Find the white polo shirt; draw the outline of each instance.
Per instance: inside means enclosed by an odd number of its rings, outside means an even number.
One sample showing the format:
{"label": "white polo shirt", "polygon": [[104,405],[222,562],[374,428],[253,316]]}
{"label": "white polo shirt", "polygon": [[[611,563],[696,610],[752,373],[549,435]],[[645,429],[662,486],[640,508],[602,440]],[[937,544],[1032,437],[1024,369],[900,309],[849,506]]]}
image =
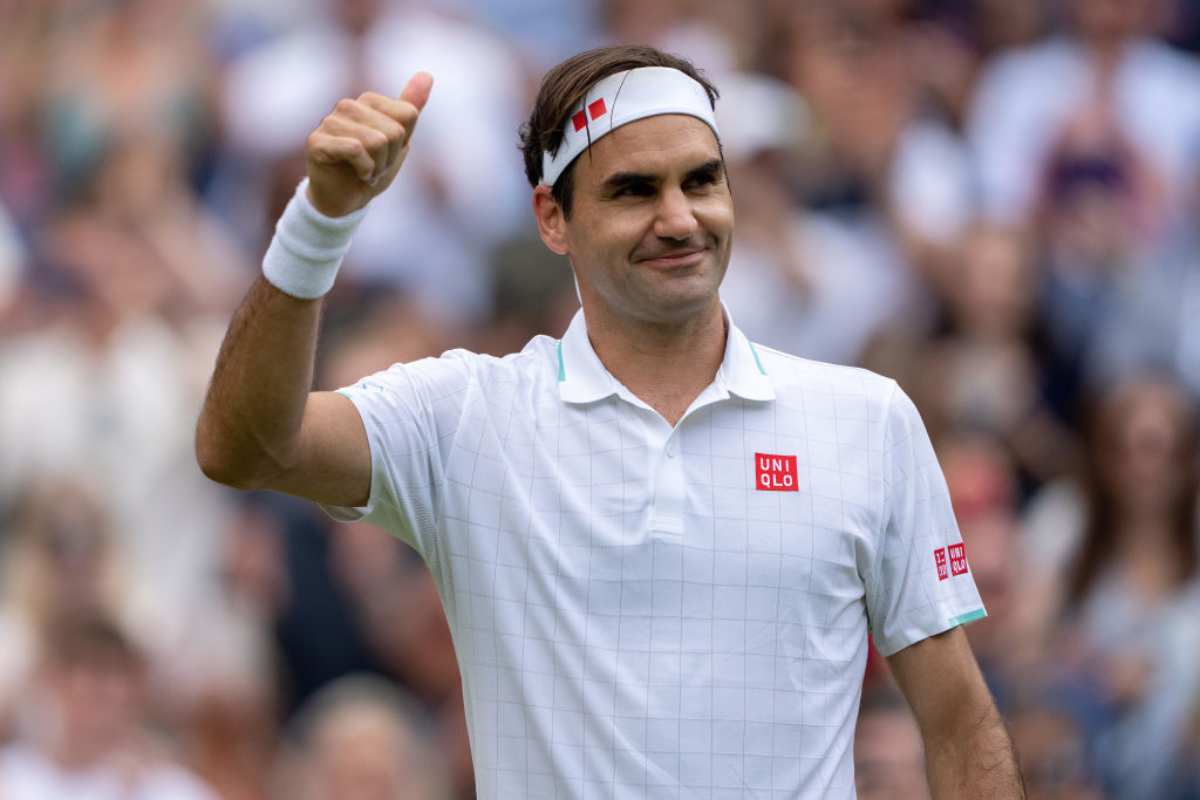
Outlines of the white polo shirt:
{"label": "white polo shirt", "polygon": [[866,371],[805,360],[751,344],[731,322],[721,369],[674,428],[608,373],[591,347],[580,312],[561,341],[539,335],[519,353],[499,359],[458,350],[379,373],[341,390],[360,410],[371,446],[373,474],[369,504],[361,509],[328,509],[342,520],[368,517],[416,548],[428,563],[440,591],[461,667],[478,796],[484,800],[519,798],[853,798],[852,744],[870,633],[884,655],[984,614],[934,453],[914,405],[894,382]]}

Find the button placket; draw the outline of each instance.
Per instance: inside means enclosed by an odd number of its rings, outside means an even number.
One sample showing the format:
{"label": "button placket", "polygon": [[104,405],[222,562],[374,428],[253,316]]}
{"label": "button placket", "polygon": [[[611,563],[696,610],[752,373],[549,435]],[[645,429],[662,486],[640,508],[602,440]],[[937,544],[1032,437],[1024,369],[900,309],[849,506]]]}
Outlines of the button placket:
{"label": "button placket", "polygon": [[663,445],[657,468],[652,526],[657,531],[678,534],[683,533],[684,477],[682,459],[678,458],[678,431],[674,430],[669,435]]}

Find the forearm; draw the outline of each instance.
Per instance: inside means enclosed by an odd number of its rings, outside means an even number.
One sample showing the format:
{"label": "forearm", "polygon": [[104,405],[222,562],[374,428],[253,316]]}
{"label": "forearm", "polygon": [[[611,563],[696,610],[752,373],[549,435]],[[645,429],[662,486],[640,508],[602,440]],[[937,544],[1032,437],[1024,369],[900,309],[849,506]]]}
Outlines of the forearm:
{"label": "forearm", "polygon": [[410,136],[432,88],[432,76],[421,71],[411,78],[398,99],[367,92],[355,100],[343,97],[308,138],[305,149],[307,174],[281,217],[263,261],[263,276],[251,288],[231,323],[223,343],[197,427],[196,454],[203,472],[214,480],[241,488],[271,488],[338,505],[365,503],[369,495],[371,472],[370,451],[362,421],[350,401],[333,394],[311,393],[322,296],[329,291],[368,203],[391,184],[407,153]]}
{"label": "forearm", "polygon": [[287,295],[261,277],[252,286],[232,320],[224,339],[197,427],[196,455],[205,474],[221,483],[250,488],[286,468],[298,434],[313,378],[315,352],[322,300],[304,300]]}
{"label": "forearm", "polygon": [[950,733],[935,737],[925,736],[927,774],[934,800],[1020,800],[1026,796],[1011,740],[1000,716],[990,701],[986,706],[962,712],[963,723]]}

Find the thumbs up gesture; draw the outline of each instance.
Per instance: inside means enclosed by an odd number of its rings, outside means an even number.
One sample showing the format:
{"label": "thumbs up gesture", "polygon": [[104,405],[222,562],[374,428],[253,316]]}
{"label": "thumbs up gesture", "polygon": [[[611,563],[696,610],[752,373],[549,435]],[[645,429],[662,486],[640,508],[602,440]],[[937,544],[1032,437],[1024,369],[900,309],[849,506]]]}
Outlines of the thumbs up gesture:
{"label": "thumbs up gesture", "polygon": [[407,155],[412,134],[432,89],[433,79],[428,72],[419,72],[411,77],[398,99],[367,91],[356,99],[343,98],[307,138],[306,151],[309,199],[317,210],[330,217],[339,217],[361,208],[390,185]]}

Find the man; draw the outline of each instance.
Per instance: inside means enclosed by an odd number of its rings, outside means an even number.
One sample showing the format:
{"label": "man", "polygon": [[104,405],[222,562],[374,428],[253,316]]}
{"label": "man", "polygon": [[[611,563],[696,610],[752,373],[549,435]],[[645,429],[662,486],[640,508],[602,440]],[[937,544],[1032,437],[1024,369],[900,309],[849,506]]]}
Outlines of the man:
{"label": "man", "polygon": [[863,371],[801,360],[751,344],[727,316],[717,294],[733,240],[733,209],[714,120],[715,90],[687,62],[644,47],[614,47],[582,53],[548,72],[521,139],[542,241],[572,263],[583,307],[561,340],[537,336],[521,353],[498,359],[458,351],[391,369],[335,393],[309,393],[319,309],[354,226],[400,167],[433,82],[418,72],[397,100],[371,94],[340,102],[308,140],[308,176],[282,218],[258,281],[231,324],[200,421],[196,449],[205,474],[233,486],[274,489],[313,499],[341,518],[369,517],[417,548],[438,584],[459,659],[480,798],[853,797],[852,740],[870,629],[917,715],[935,794],[941,798],[1023,796],[1010,744],[958,625],[983,615],[929,439],[911,402],[892,382]]}

